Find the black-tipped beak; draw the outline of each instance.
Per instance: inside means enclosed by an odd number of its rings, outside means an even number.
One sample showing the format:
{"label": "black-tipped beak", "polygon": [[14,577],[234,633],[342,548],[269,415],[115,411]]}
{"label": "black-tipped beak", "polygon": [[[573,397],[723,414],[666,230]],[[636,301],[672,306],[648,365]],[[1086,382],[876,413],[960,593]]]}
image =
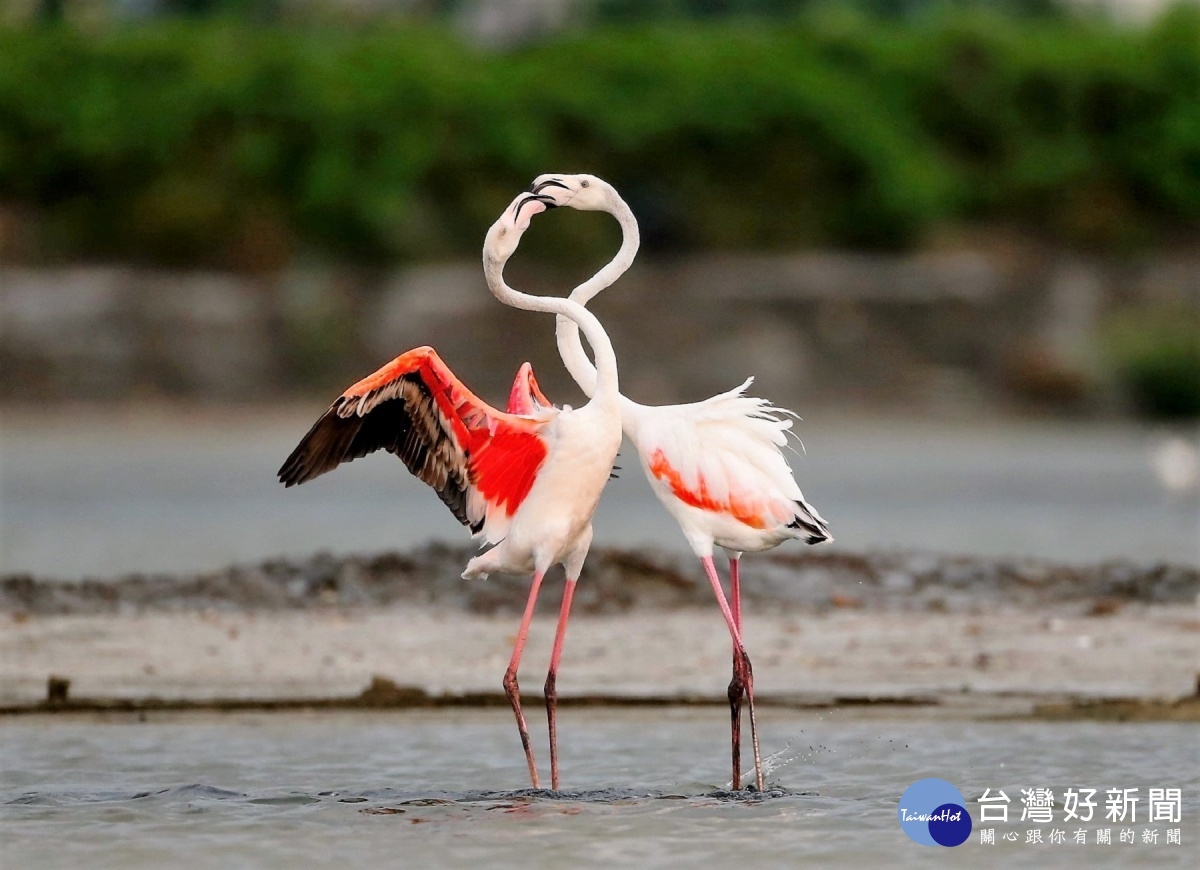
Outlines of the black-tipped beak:
{"label": "black-tipped beak", "polygon": [[519,203],[515,206],[514,215],[514,220],[519,220],[522,209],[531,202],[541,202],[547,209],[556,207],[556,203],[549,196],[532,194],[521,199]]}
{"label": "black-tipped beak", "polygon": [[560,181],[552,179],[544,181],[540,184],[531,187],[530,192],[535,194],[540,193],[545,187],[556,187],[570,191],[569,187]]}

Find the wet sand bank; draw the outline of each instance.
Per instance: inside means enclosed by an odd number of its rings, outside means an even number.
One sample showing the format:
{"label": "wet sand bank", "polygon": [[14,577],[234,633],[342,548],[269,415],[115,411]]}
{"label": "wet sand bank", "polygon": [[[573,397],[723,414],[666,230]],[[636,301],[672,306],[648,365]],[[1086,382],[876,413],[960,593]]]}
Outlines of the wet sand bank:
{"label": "wet sand bank", "polygon": [[[466,551],[436,546],[401,554],[272,562],[202,575],[65,582],[17,576],[0,579],[0,702],[10,711],[44,709],[48,676],[70,679],[69,700],[54,709],[290,709],[308,707],[495,705],[528,584],[523,578],[495,577],[480,585],[457,579]],[[1184,566],[1111,563],[1088,566],[909,553],[813,554],[748,558],[745,572],[746,632],[762,703],[791,706],[917,705],[965,715],[1074,715],[1119,718],[1187,718],[1200,664],[1200,570]],[[576,703],[721,703],[728,678],[730,652],[725,627],[689,559],[671,554],[600,550],[581,582],[559,680],[560,694]],[[536,696],[549,654],[560,584],[548,582],[521,669],[528,696]],[[1147,702],[1136,708],[1113,707],[1118,699]]]}

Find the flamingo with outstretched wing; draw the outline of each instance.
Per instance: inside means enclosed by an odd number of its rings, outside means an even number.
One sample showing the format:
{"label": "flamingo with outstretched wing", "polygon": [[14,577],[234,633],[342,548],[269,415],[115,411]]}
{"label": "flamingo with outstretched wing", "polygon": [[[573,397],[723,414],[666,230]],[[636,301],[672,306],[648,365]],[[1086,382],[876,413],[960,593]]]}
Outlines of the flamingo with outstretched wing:
{"label": "flamingo with outstretched wing", "polygon": [[510,402],[527,413],[507,413],[491,407],[468,390],[431,347],[421,347],[405,353],[351,387],[321,416],[282,466],[278,477],[287,486],[306,482],[344,463],[382,449],[397,455],[414,475],[434,489],[458,520],[492,547],[468,562],[463,578],[483,578],[489,573],[533,573],[533,580],[503,685],[514,711],[532,784],[539,788],[539,778],[521,705],[517,673],[543,576],[556,563],[565,566],[566,582],[545,689],[549,725],[552,785],[559,787],[556,729],[556,678],[575,586],[592,540],[591,520],[621,442],[617,365],[612,346],[598,320],[581,305],[562,298],[525,295],[504,283],[503,269],[533,217],[549,205],[549,198],[525,193],[514,200],[488,232],[482,255],[488,287],[499,300],[517,308],[563,315],[578,323],[596,355],[595,395],[579,409],[549,407],[526,365],[519,371]]}

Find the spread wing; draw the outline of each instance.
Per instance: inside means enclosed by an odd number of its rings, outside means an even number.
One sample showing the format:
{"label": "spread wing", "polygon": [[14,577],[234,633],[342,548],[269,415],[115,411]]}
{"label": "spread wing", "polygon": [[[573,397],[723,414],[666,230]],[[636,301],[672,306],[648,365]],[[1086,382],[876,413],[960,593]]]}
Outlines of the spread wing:
{"label": "spread wing", "polygon": [[635,439],[646,474],[676,500],[702,510],[725,515],[754,529],[794,528],[812,544],[830,537],[825,520],[805,500],[782,451],[792,422],[786,412],[761,399],[743,395],[749,380],[736,389],[693,404],[644,408]]}
{"label": "spread wing", "polygon": [[489,540],[502,538],[508,522],[528,493],[547,454],[553,411],[530,415],[514,415],[497,410],[475,396],[459,381],[431,347],[423,347],[407,352],[349,388],[319,418],[277,473],[285,487],[307,482],[342,464],[382,449],[399,457],[412,474],[434,489],[459,522],[478,534],[486,525]]}

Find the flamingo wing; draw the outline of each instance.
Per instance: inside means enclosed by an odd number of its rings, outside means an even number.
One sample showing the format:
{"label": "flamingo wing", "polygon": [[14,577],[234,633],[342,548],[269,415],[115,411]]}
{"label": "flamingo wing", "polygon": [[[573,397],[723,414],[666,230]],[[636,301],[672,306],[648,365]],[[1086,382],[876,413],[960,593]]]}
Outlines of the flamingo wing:
{"label": "flamingo wing", "polygon": [[685,505],[729,517],[750,528],[766,530],[786,526],[800,530],[813,542],[828,537],[826,522],[805,500],[782,451],[793,421],[765,400],[743,395],[750,380],[735,389],[698,403],[651,408],[643,406],[634,439],[645,471],[654,485]]}
{"label": "flamingo wing", "polygon": [[347,389],[321,416],[277,472],[286,487],[310,481],[340,465],[384,448],[402,460],[411,473],[433,488],[459,521],[476,534],[488,526],[488,538],[502,536],[508,521],[528,493],[548,452],[547,426],[553,415],[525,416],[501,412],[479,399],[459,381],[431,347],[423,347],[407,352]]}
{"label": "flamingo wing", "polygon": [[535,415],[539,412],[554,408],[552,404],[540,389],[530,362],[524,362],[519,369],[512,386],[507,407],[508,413],[522,415]]}

